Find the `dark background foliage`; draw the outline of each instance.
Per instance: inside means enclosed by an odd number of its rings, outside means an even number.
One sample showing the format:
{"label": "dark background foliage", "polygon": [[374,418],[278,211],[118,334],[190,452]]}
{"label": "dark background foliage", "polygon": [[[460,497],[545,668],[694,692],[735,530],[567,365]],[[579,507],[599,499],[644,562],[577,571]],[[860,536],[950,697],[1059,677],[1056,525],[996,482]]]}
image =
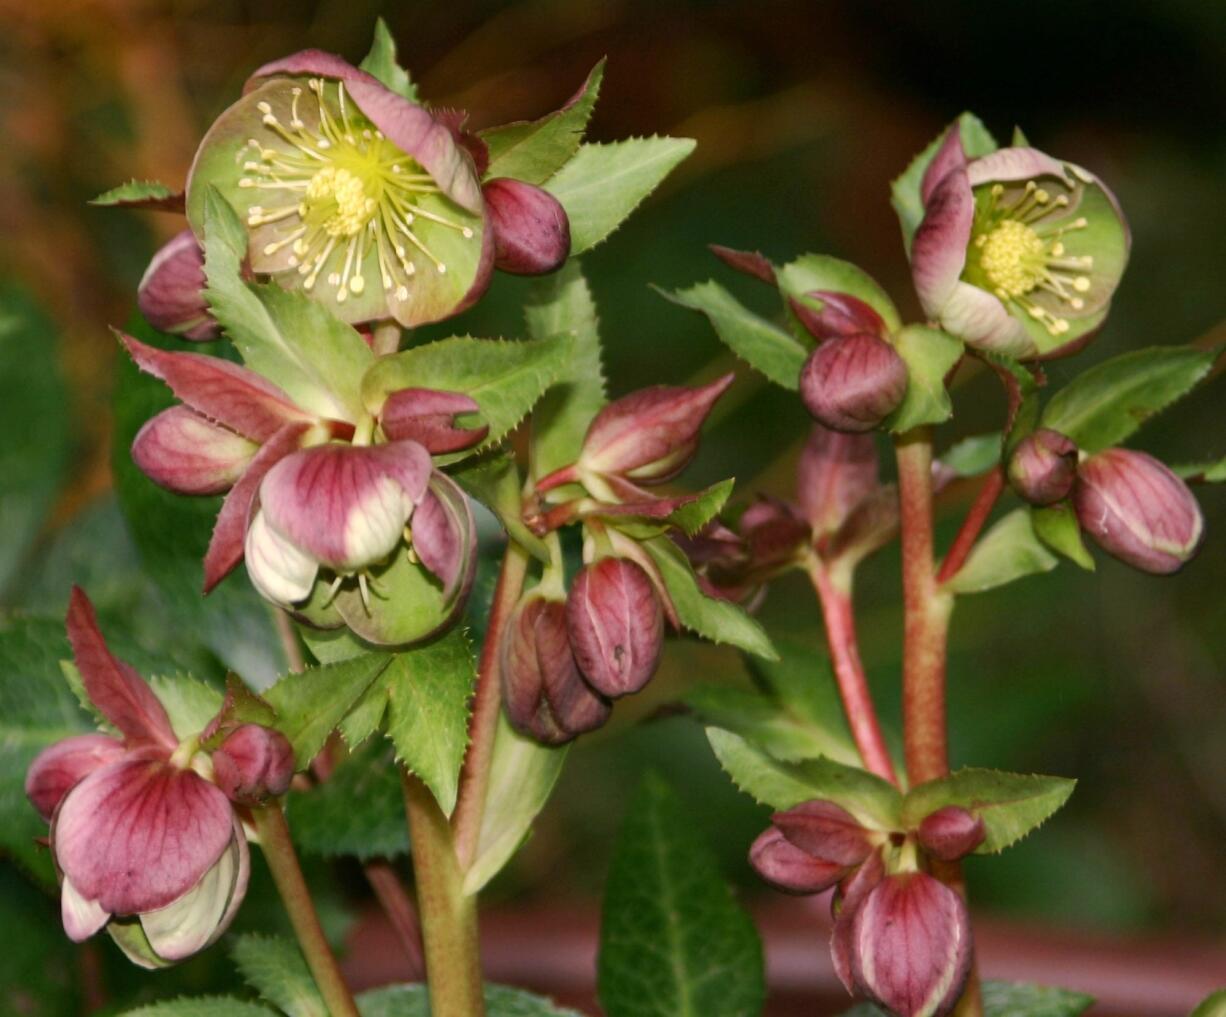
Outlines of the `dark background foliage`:
{"label": "dark background foliage", "polygon": [[[1054,386],[1106,355],[1147,345],[1226,339],[1223,313],[1226,7],[1202,1],[938,0],[932,3],[672,0],[380,3],[373,0],[141,3],[134,0],[18,5],[5,0],[0,18],[0,261],[3,271],[0,479],[0,600],[6,612],[59,611],[75,577],[147,648],[162,649],[183,668],[196,663],[158,619],[173,608],[131,576],[133,556],[114,508],[108,443],[115,345],[105,327],[129,319],[136,284],[154,246],[178,227],[170,218],[87,209],[85,199],[132,175],[180,183],[201,132],[259,62],[308,45],[361,57],[377,13],[386,16],[406,63],[431,102],[468,108],[476,127],[539,114],[564,101],[602,54],[610,60],[591,135],[596,140],[657,132],[696,137],[699,149],[619,233],[584,260],[601,312],[613,389],[708,378],[733,365],[704,322],[652,293],[727,272],[704,250],[709,241],[760,249],[777,260],[816,250],[856,261],[880,279],[910,315],[918,314],[887,193],[889,179],[958,111],[972,107],[1000,137],[1020,123],[1037,146],[1092,168],[1115,187],[1134,229],[1133,259],[1106,330],[1084,355],[1050,367]],[[955,616],[950,685],[954,761],[1079,777],[1071,806],[1003,859],[973,861],[971,889],[981,911],[1082,931],[1220,937],[1226,913],[1221,847],[1226,835],[1226,493],[1200,488],[1210,536],[1203,554],[1175,579],[1146,578],[1104,558],[1094,576],[1070,568],[964,601]],[[696,724],[656,712],[695,679],[739,680],[731,655],[691,643],[676,645],[649,692],[619,709],[613,726],[574,752],[558,794],[521,858],[490,894],[494,903],[594,906],[616,826],[642,769],[662,770],[749,900],[767,897],[746,871],[745,848],[765,818],[719,774]],[[806,422],[798,404],[745,370],[717,414],[689,480],[696,484],[735,474],[742,500],[760,490],[784,496]],[[888,552],[866,567],[858,591],[866,665],[888,715],[896,716],[900,623],[896,557]],[[1226,452],[1222,385],[1207,386],[1142,433],[1139,446],[1179,461]],[[41,915],[23,949],[44,960],[4,972],[14,1013],[38,1013],[48,959],[61,956],[44,903],[4,871],[5,927]],[[800,579],[773,589],[762,614],[771,632],[821,645],[814,603]],[[482,306],[444,331],[515,335],[522,284],[502,278]],[[940,429],[941,442],[998,426],[997,391],[980,377],[959,388],[957,422]],[[940,533],[947,541],[969,491],[952,494]],[[198,964],[184,978],[204,985],[217,971]],[[11,327],[32,300],[42,316]],[[97,963],[100,947],[63,963]]]}

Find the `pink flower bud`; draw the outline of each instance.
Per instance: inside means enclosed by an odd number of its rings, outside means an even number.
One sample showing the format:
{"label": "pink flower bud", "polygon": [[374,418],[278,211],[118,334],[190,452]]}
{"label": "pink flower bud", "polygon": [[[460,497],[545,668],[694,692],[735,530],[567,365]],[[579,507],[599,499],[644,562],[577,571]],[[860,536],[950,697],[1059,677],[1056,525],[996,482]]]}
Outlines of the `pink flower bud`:
{"label": "pink flower bud", "polygon": [[816,538],[836,532],[860,504],[878,488],[878,463],[876,447],[870,434],[853,435],[831,430],[815,423],[797,466],[797,495],[802,509]]}
{"label": "pink flower bud", "polygon": [[828,291],[812,291],[805,295],[822,303],[819,309],[808,302],[794,298],[788,300],[791,308],[808,331],[819,341],[864,333],[884,338],[886,330],[884,321],[875,309],[865,302],[850,294]]}
{"label": "pink flower bud", "polygon": [[698,388],[659,386],[639,390],[609,404],[595,417],[586,434],[580,461],[581,468],[599,473],[624,475],[644,484],[664,482],[680,472],[697,451],[700,430],[715,401],[732,383],[734,375],[728,374],[707,385]]}
{"label": "pink flower bud", "polygon": [[218,494],[229,490],[247,468],[258,449],[258,445],[181,404],[160,412],[144,424],[133,441],[131,453],[136,466],[159,486],[180,494],[201,495]]}
{"label": "pink flower bud", "polygon": [[566,619],[571,645],[581,671],[590,684],[603,695],[613,698],[639,691],[653,675],[661,654],[663,638],[663,611],[650,578],[640,565],[627,559],[606,557],[582,569],[575,578],[566,603]]}
{"label": "pink flower bud", "polygon": [[777,889],[787,893],[800,894],[815,894],[827,889],[843,878],[847,871],[846,866],[816,858],[790,842],[778,828],[772,826],[756,839],[750,849],[749,860],[760,876]]}
{"label": "pink flower bud", "polygon": [[964,809],[954,806],[946,806],[932,813],[923,819],[917,831],[918,840],[923,848],[930,856],[945,861],[955,861],[969,854],[982,844],[986,836],[983,820]]}
{"label": "pink flower bud", "polygon": [[86,734],[68,738],[45,748],[31,762],[25,781],[25,793],[45,821],[50,820],[64,796],[84,778],[95,770],[121,757],[125,751],[122,743],[111,737],[100,734]]}
{"label": "pink flower bud", "polygon": [[1162,575],[1176,572],[1197,553],[1203,534],[1203,520],[1200,508],[1188,487],[1168,467],[1145,453],[1119,448],[1099,452],[1079,466],[1073,499],[1080,524],[1106,552],[1143,571]]}
{"label": "pink flower bud", "polygon": [[501,648],[501,679],[508,718],[518,730],[548,744],[561,744],[605,724],[611,712],[610,704],[584,681],[577,667],[567,633],[565,603],[530,594],[515,610]]}
{"label": "pink flower bud", "polygon": [[569,255],[571,243],[568,217],[560,202],[545,190],[522,181],[506,178],[496,178],[485,183],[482,189],[494,235],[496,268],[512,274],[537,275],[552,272],[561,266]]}
{"label": "pink flower bud", "polygon": [[851,942],[852,974],[857,991],[900,1017],[942,1017],[954,1008],[969,973],[971,960],[971,933],[965,904],[957,893],[923,872],[909,872],[888,876],[875,887],[856,911]]}
{"label": "pink flower bud", "polygon": [[786,503],[773,498],[761,497],[743,513],[739,521],[739,527],[749,548],[752,568],[765,569],[795,561],[799,551],[808,544],[811,535],[809,525]]}
{"label": "pink flower bud", "polygon": [[905,363],[889,343],[874,335],[860,333],[827,340],[810,355],[800,374],[800,393],[805,406],[818,422],[837,431],[855,433],[873,430],[900,405],[907,389],[908,375]]}
{"label": "pink flower bud", "polygon": [[833,802],[813,799],[773,816],[773,823],[791,843],[813,857],[848,868],[858,865],[868,857],[873,849],[867,832],[851,814]]}
{"label": "pink flower bud", "polygon": [[412,519],[412,546],[424,566],[442,582],[444,597],[458,604],[466,598],[472,584],[476,567],[477,543],[476,527],[469,500],[457,483],[441,471],[434,471],[426,492]]}
{"label": "pink flower bud", "polygon": [[203,254],[193,232],[189,229],[181,232],[164,245],[153,257],[138,287],[138,307],[149,323],[158,330],[178,334],[193,340],[211,340],[220,336],[220,328],[210,314],[203,293],[205,285]]}
{"label": "pink flower bud", "polygon": [[257,724],[245,724],[232,731],[212,755],[215,783],[233,802],[249,806],[262,804],[267,798],[283,795],[288,790],[294,771],[293,749],[284,735],[277,731]]}
{"label": "pink flower bud", "polygon": [[416,388],[408,388],[393,392],[388,397],[381,412],[380,423],[387,437],[392,440],[408,439],[418,442],[434,456],[467,449],[481,442],[489,432],[488,426],[466,428],[455,426],[456,416],[479,413],[479,406],[471,397],[457,392]]}
{"label": "pink flower bud", "polygon": [[857,993],[853,969],[854,928],[856,914],[873,889],[886,877],[882,851],[878,849],[840,883],[831,903],[833,922],[831,945],[832,962],[837,976],[850,994]]}
{"label": "pink flower bud", "polygon": [[1049,505],[1066,498],[1072,489],[1077,471],[1078,450],[1076,444],[1065,435],[1048,428],[1040,428],[1029,435],[1018,444],[1008,463],[1008,476],[1011,484],[1020,497],[1035,505]]}

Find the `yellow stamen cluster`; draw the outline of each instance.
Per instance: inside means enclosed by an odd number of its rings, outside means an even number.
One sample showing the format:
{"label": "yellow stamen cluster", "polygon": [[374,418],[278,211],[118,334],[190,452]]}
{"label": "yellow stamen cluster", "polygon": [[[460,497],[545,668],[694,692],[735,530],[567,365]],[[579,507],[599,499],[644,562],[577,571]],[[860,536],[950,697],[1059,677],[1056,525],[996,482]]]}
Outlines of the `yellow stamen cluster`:
{"label": "yellow stamen cluster", "polygon": [[1049,294],[1073,311],[1081,311],[1085,306],[1084,294],[1091,289],[1091,280],[1085,273],[1093,267],[1093,256],[1072,257],[1067,254],[1064,238],[1067,233],[1085,228],[1088,222],[1083,218],[1068,220],[1066,216],[1048,224],[1043,221],[1063,213],[1070,201],[1065,194],[1054,197],[1034,181],[1029,181],[1015,201],[1003,205],[1004,186],[999,184],[992,185],[990,205],[978,223],[974,242],[979,250],[979,265],[991,289],[1000,300],[1018,303],[1054,337],[1069,332],[1068,320],[1035,302],[1037,291]]}
{"label": "yellow stamen cluster", "polygon": [[[306,83],[315,100],[313,123],[309,125],[300,111],[304,89],[293,86],[288,124],[282,120],[266,100],[257,104],[264,126],[277,140],[250,138],[246,146],[251,152],[238,185],[292,200],[268,207],[256,203],[247,207],[247,225],[253,228],[277,224],[277,232],[260,247],[267,258],[289,247],[288,268],[302,276],[302,288],[312,291],[321,277],[334,289],[338,304],[365,291],[364,263],[373,250],[384,291],[399,302],[407,301],[419,254],[442,275],[448,267],[421,239],[419,220],[460,232],[467,239],[474,235],[472,228],[421,207],[421,198],[441,192],[433,179],[354,109],[342,83],[313,78]],[[330,105],[328,91],[335,87],[335,106]]]}

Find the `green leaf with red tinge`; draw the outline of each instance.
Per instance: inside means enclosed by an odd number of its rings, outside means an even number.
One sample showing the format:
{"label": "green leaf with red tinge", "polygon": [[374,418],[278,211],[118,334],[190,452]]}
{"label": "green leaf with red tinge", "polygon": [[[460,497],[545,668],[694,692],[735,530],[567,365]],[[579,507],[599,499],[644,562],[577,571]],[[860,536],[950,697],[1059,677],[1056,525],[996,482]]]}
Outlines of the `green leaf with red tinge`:
{"label": "green leaf with red tinge", "polygon": [[980,539],[959,571],[944,584],[943,589],[956,595],[983,592],[1035,573],[1049,571],[1057,566],[1058,559],[1037,536],[1027,508],[1018,508],[1001,519]]}

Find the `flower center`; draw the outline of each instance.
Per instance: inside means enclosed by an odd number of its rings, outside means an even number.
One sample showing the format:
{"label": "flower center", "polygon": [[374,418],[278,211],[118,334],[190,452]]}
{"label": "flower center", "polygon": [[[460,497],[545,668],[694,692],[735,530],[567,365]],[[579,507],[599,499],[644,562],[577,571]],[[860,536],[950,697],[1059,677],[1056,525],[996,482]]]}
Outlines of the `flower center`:
{"label": "flower center", "polygon": [[1053,196],[1032,179],[1011,203],[1002,202],[1006,189],[1000,183],[992,186],[987,207],[976,218],[975,247],[978,251],[978,267],[988,288],[1002,301],[1018,303],[1054,337],[1069,331],[1069,321],[1060,313],[1066,309],[1076,312],[1085,309],[1085,294],[1091,289],[1091,279],[1085,273],[1094,266],[1092,256],[1070,256],[1066,250],[1065,235],[1086,228],[1086,218],[1047,220],[1064,212],[1069,203],[1068,195]]}
{"label": "flower center", "polygon": [[431,176],[375,128],[353,105],[342,83],[315,78],[306,83],[316,102],[305,101],[302,87],[291,87],[287,123],[267,100],[257,104],[265,129],[277,139],[250,138],[246,144],[254,157],[247,160],[238,186],[267,192],[277,204],[247,207],[247,226],[270,231],[257,234],[263,256],[272,258],[289,248],[283,271],[294,270],[302,277],[302,288],[311,291],[320,279],[333,288],[338,304],[365,291],[367,270],[377,270],[385,293],[399,301],[407,300],[419,259],[443,275],[448,266],[421,237],[423,224],[459,232],[466,239],[474,237],[473,229],[422,205],[442,192]]}

